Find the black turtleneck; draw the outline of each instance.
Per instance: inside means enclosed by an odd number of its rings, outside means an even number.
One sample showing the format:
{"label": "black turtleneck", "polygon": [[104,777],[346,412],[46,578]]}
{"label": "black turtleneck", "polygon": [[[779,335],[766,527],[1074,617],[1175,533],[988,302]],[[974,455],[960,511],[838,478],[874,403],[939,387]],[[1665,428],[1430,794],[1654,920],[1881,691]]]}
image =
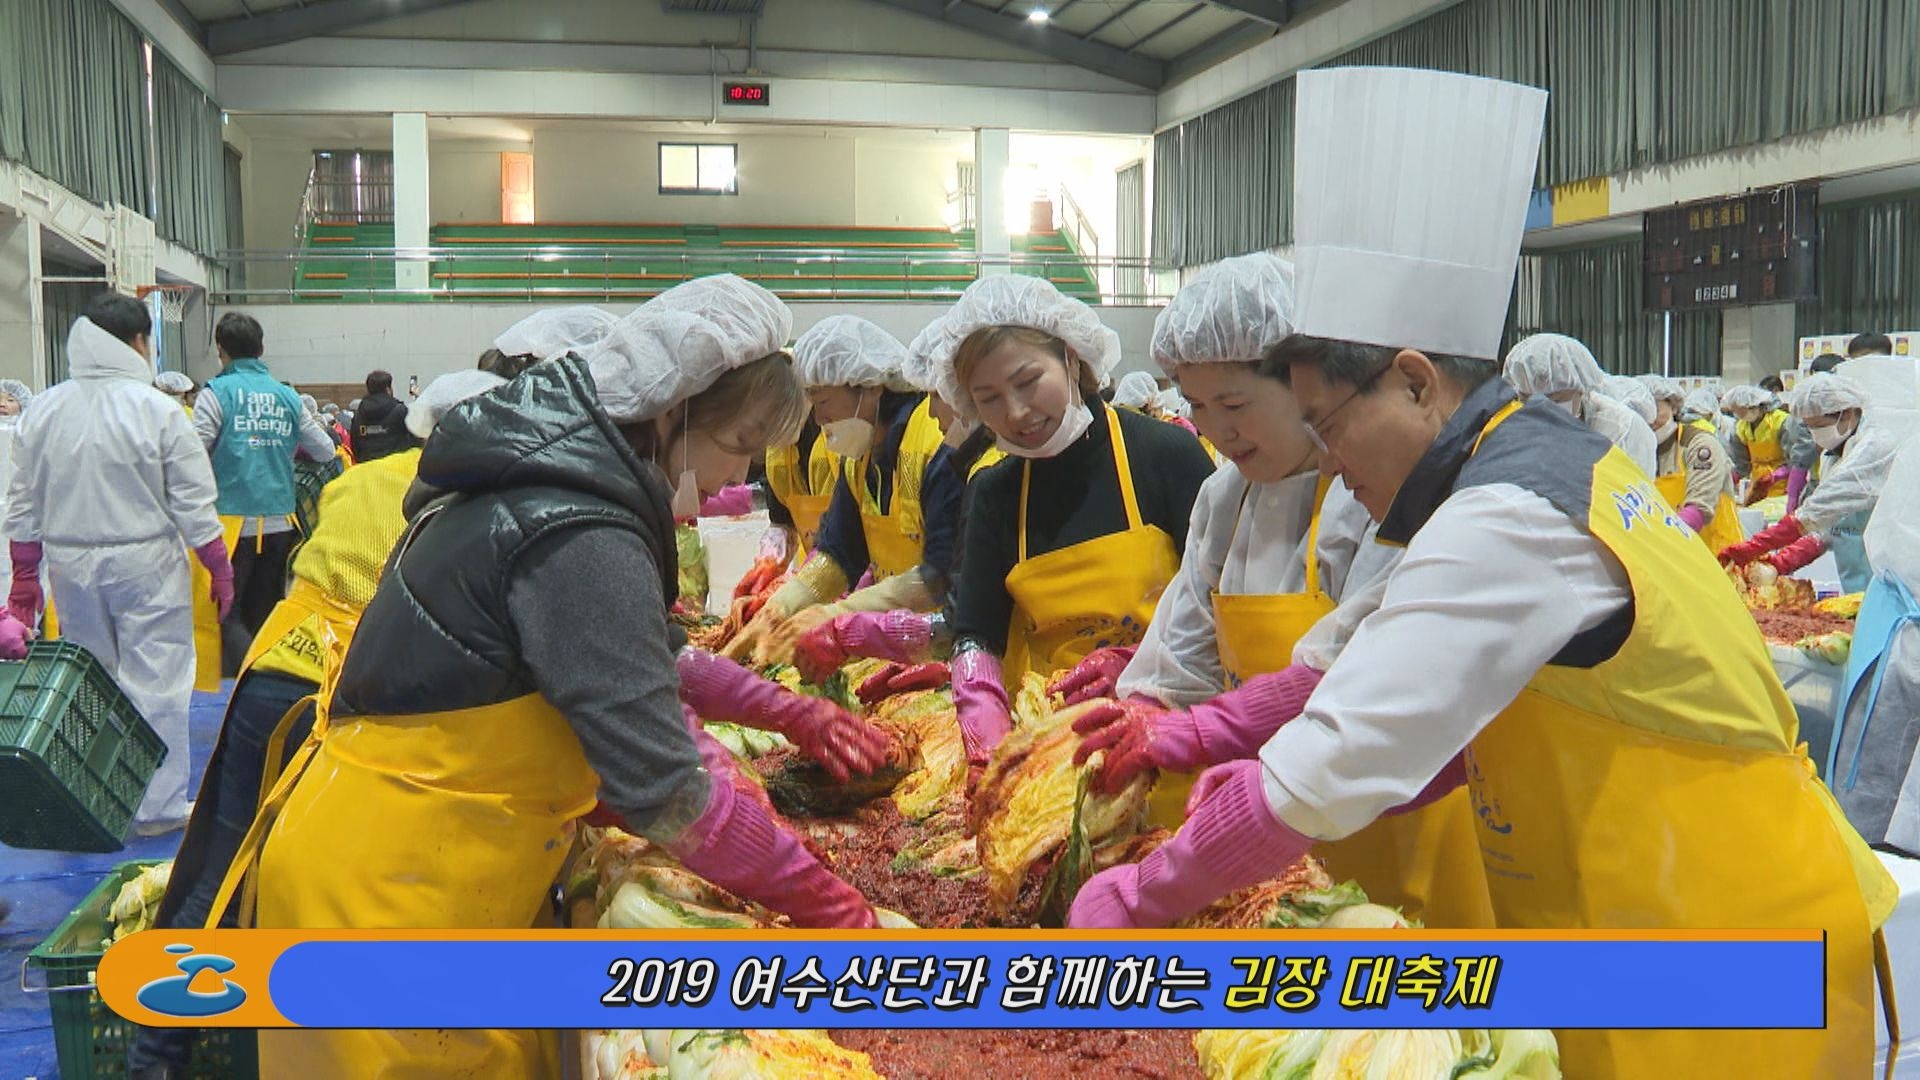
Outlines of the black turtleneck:
{"label": "black turtleneck", "polygon": [[[1019,501],[1026,459],[1011,457],[977,474],[970,488],[960,575],[954,594],[953,629],[957,639],[973,639],[998,654],[1005,653],[1014,604],[1004,580],[1018,560]],[[1093,400],[1094,420],[1087,433],[1055,458],[1031,460],[1031,484],[1028,502],[1028,556],[1033,557],[1125,530],[1126,518],[1107,422],[1108,406]],[[1214,470],[1214,463],[1194,435],[1174,425],[1122,410],[1115,413],[1125,442],[1143,523],[1161,528],[1183,552],[1194,501],[1203,482]]]}

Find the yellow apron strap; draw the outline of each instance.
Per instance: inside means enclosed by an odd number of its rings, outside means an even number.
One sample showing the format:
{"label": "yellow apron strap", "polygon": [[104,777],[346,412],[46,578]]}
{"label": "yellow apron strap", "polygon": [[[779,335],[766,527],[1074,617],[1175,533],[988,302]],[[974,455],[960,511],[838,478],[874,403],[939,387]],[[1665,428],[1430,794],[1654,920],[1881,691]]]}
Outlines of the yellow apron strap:
{"label": "yellow apron strap", "polygon": [[1888,1034],[1888,1049],[1884,1075],[1889,1080],[1894,1076],[1896,1062],[1902,1040],[1890,956],[1883,928],[1877,928],[1873,934],[1874,965],[1879,988],[1884,1019]]}
{"label": "yellow apron strap", "polygon": [[1031,459],[1025,459],[1022,465],[1022,475],[1020,496],[1017,514],[1017,535],[1018,539],[1017,562],[1025,562],[1028,558],[1027,533],[1027,506],[1029,494],[1032,463]]}
{"label": "yellow apron strap", "polygon": [[1331,486],[1332,477],[1323,473],[1317,482],[1313,509],[1305,546],[1305,593],[1314,596],[1321,595],[1317,549],[1317,541],[1321,523],[1324,500]]}
{"label": "yellow apron strap", "polygon": [[[257,799],[255,819],[257,824],[263,809],[267,806],[281,777],[279,766],[290,730],[297,717],[310,705],[318,706],[317,694],[305,696],[293,705],[276,725],[266,745],[261,784]],[[258,875],[246,871],[242,877],[240,919],[243,926],[249,926],[253,923],[258,887]],[[304,769],[305,758],[300,763]]]}
{"label": "yellow apron strap", "polygon": [[1522,408],[1522,402],[1516,399],[1499,410],[1492,416],[1479,435],[1475,439],[1472,452],[1476,453],[1485,438],[1508,418]]}
{"label": "yellow apron strap", "polygon": [[1143,526],[1130,469],[1128,455],[1116,413],[1109,409],[1107,413],[1107,421],[1111,437],[1121,493],[1127,516],[1129,530],[1137,530]]}

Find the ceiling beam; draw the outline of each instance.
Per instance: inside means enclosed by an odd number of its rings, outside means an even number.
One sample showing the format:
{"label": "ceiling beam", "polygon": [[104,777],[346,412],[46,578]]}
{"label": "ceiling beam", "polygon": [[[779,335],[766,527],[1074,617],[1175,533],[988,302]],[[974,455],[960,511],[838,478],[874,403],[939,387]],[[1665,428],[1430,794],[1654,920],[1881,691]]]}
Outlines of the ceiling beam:
{"label": "ceiling beam", "polygon": [[1003,15],[973,4],[962,4],[949,8],[943,0],[874,0],[882,4],[1024,47],[1062,61],[1147,89],[1158,89],[1165,83],[1166,65],[1113,47],[1060,32],[1045,24],[1036,24],[1021,16]]}
{"label": "ceiling beam", "polygon": [[254,17],[227,19],[207,25],[205,31],[209,54],[217,57],[318,36],[331,35],[400,16],[471,2],[467,0],[331,0],[327,3],[280,9]]}
{"label": "ceiling beam", "polygon": [[1208,7],[1206,3],[1195,3],[1184,11],[1170,19],[1157,28],[1134,41],[1127,47],[1129,52],[1136,52],[1144,45],[1177,26]]}
{"label": "ceiling beam", "polygon": [[1145,4],[1147,0],[1133,0],[1130,4],[1105,18],[1083,34],[1079,35],[1083,40],[1091,40],[1112,24],[1124,18]]}
{"label": "ceiling beam", "polygon": [[1283,26],[1291,21],[1299,5],[1289,0],[1206,0],[1211,4],[1276,27]]}
{"label": "ceiling beam", "polygon": [[204,46],[205,38],[205,28],[181,0],[159,0],[159,4],[169,17],[197,42]]}
{"label": "ceiling beam", "polygon": [[1168,61],[1169,81],[1176,82],[1205,70],[1221,60],[1237,54],[1274,36],[1276,31],[1273,27],[1252,19],[1246,19]]}

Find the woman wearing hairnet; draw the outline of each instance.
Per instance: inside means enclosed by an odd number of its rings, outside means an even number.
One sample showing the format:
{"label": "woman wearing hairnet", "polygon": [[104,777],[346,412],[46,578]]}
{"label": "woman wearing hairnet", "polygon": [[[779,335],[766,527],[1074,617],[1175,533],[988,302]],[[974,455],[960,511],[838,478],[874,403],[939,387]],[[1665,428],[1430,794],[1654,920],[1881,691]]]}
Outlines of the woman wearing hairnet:
{"label": "woman wearing hairnet", "polygon": [[[797,637],[835,616],[849,612],[933,611],[945,593],[955,558],[964,481],[946,462],[949,456],[927,395],[912,388],[904,373],[908,350],[897,339],[875,324],[854,316],[833,316],[808,329],[793,345],[794,368],[808,396],[826,448],[841,458],[844,465],[806,563],[729,646],[729,656],[756,655],[762,661],[787,661]],[[874,584],[848,594],[848,589],[872,568]]]}
{"label": "woman wearing hairnet", "polygon": [[1685,397],[1678,383],[1656,376],[1643,383],[1657,409],[1653,427],[1658,444],[1657,488],[1712,552],[1743,538],[1732,493],[1732,469],[1729,455],[1709,425],[1679,422],[1685,408]]}
{"label": "woman wearing hairnet", "polygon": [[155,388],[180,402],[183,408],[191,414],[195,387],[192,379],[183,373],[174,371],[163,371],[155,377],[154,384]]}
{"label": "woman wearing hairnet", "polygon": [[1506,357],[1503,375],[1523,396],[1544,395],[1620,449],[1650,477],[1655,471],[1655,446],[1650,426],[1631,410],[1601,393],[1605,374],[1584,344],[1563,334],[1534,334],[1515,345]]}
{"label": "woman wearing hairnet", "polygon": [[[13,443],[21,413],[32,398],[32,391],[20,380],[0,380],[0,524],[4,523],[6,515],[6,499],[14,471],[13,458]],[[11,653],[9,642],[0,637],[0,655]],[[6,559],[7,555],[4,535],[0,535],[0,559]],[[25,635],[23,627],[19,649],[24,651]],[[10,573],[10,561],[0,564],[6,566]]]}
{"label": "woman wearing hairnet", "polygon": [[607,337],[620,320],[613,314],[589,304],[540,310],[513,324],[495,338],[492,350],[500,355],[483,359],[482,368],[505,380],[510,380],[535,363],[568,355],[584,355],[589,348]]}
{"label": "woman wearing hairnet", "polygon": [[[766,806],[729,779],[730,755],[703,747],[681,703],[668,605],[676,590],[674,517],[742,475],[754,452],[797,429],[805,402],[782,348],[792,316],[770,292],[725,274],[680,284],[634,312],[587,354],[538,364],[509,384],[446,415],[420,459],[419,478],[435,496],[415,513],[365,614],[309,741],[277,784],[237,861],[271,824],[257,866],[260,927],[524,929],[535,924],[581,817],[601,802],[700,876],[810,927],[872,927],[875,917],[863,897],[817,862]],[[550,1031],[265,1031],[260,1037],[263,1074],[529,1077],[558,1075],[557,1045]]]}
{"label": "woman wearing hairnet", "polygon": [[1138,644],[1159,599],[1177,571],[1195,498],[1214,465],[1195,439],[1169,426],[1103,404],[1098,390],[1119,358],[1119,341],[1091,309],[1038,279],[1008,274],[973,283],[942,321],[941,337],[928,349],[942,393],[965,419],[977,418],[995,433],[1000,449],[1015,459],[982,471],[974,482],[954,606],[955,653],[951,664],[956,706],[969,761],[982,764],[1012,725],[1006,686],[1016,686],[1028,671],[1049,674],[1073,666],[1101,646]]}
{"label": "woman wearing hairnet", "polygon": [[[1281,372],[1264,357],[1292,331],[1292,266],[1274,255],[1258,254],[1224,260],[1187,284],[1157,318],[1153,356],[1192,404],[1194,420],[1232,462],[1211,475],[1199,491],[1179,572],[1165,592],[1139,647],[1099,649],[1054,687],[1068,702],[1116,694],[1126,700],[1090,713],[1075,723],[1083,738],[1076,760],[1107,750],[1095,785],[1117,791],[1139,774],[1160,770],[1148,804],[1150,823],[1177,830],[1197,771],[1226,761],[1254,757],[1267,738],[1296,715],[1353,630],[1377,606],[1400,550],[1375,543],[1370,516],[1340,481],[1319,472],[1319,456]],[[1432,926],[1479,927],[1493,922],[1465,791],[1318,849],[1336,880],[1362,880],[1370,896]]]}
{"label": "woman wearing hairnet", "polygon": [[1920,773],[1914,769],[1920,749],[1920,604],[1914,597],[1920,589],[1920,438],[1909,438],[1894,459],[1879,501],[1863,533],[1866,554],[1875,571],[1856,620],[1842,696],[1842,709],[1823,773],[1852,824],[1870,843],[1891,847],[1910,857],[1920,856]]}
{"label": "woman wearing hairnet", "polygon": [[1753,385],[1739,385],[1728,389],[1721,397],[1721,407],[1732,412],[1737,421],[1734,437],[1729,445],[1736,473],[1750,481],[1745,502],[1750,505],[1766,497],[1775,483],[1789,480],[1786,451],[1782,441],[1782,431],[1790,416],[1768,391]]}
{"label": "woman wearing hairnet", "polygon": [[1739,566],[1764,558],[1778,573],[1791,573],[1805,567],[1825,551],[1833,552],[1845,593],[1863,592],[1873,577],[1863,542],[1863,531],[1874,510],[1896,454],[1913,433],[1915,414],[1908,410],[1873,410],[1865,390],[1845,376],[1819,373],[1800,381],[1791,395],[1792,411],[1805,422],[1823,452],[1815,471],[1819,483],[1792,514],[1745,541],[1720,551],[1722,561]]}
{"label": "woman wearing hairnet", "polygon": [[1712,387],[1701,386],[1687,393],[1684,402],[1681,422],[1716,435],[1731,454],[1737,423],[1720,405],[1720,396]]}
{"label": "woman wearing hairnet", "polygon": [[1160,392],[1156,378],[1146,371],[1133,371],[1121,376],[1115,386],[1112,403],[1115,407],[1124,408],[1145,414]]}

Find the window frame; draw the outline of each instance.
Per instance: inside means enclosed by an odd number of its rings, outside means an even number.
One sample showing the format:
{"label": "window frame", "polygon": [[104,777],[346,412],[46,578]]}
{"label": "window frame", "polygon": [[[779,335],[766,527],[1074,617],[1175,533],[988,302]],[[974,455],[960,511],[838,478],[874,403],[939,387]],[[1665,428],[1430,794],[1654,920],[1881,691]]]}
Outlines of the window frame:
{"label": "window frame", "polygon": [[[656,174],[658,194],[664,196],[707,196],[716,197],[737,196],[739,192],[738,168],[739,156],[737,143],[662,141],[657,144],[656,159]],[[732,156],[734,172],[727,189],[699,186],[700,149],[725,147]],[[690,187],[668,186],[665,181],[665,167],[664,156],[669,149],[692,149],[695,154],[695,172],[696,186]]]}

